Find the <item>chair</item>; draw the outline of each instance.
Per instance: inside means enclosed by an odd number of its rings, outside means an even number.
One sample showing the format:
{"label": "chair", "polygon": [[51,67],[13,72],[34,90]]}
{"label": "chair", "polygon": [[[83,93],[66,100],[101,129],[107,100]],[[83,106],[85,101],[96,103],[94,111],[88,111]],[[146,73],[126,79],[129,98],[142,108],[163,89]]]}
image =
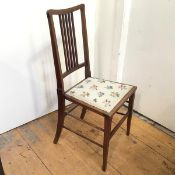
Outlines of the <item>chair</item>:
{"label": "chair", "polygon": [[[93,143],[103,148],[103,161],[102,170],[105,171],[107,167],[107,161],[109,145],[109,142],[111,138],[124,121],[127,119],[127,136],[130,132],[131,121],[136,87],[126,84],[119,83],[91,77],[89,58],[88,42],[86,24],[85,12],[85,8],[84,4],[80,4],[82,5],[75,6],[71,8],[58,10],[51,10],[53,9],[47,11],[48,22],[50,31],[51,40],[57,83],[58,105],[58,119],[57,128],[54,140],[55,145],[57,143],[60,137],[63,128],[67,129],[74,132],[74,131],[64,125],[64,119],[66,115],[72,116],[71,114],[65,112],[65,100],[69,100],[71,102],[81,106],[82,108],[82,112],[80,118],[75,118],[98,129],[104,133],[104,140],[102,145],[90,139],[83,135],[76,133],[80,136],[87,139]],[[84,62],[79,65],[77,50],[77,46],[75,33],[74,20],[74,15],[73,15],[75,11],[80,11],[81,16],[82,30],[82,34],[84,54]],[[86,68],[85,69],[85,79],[66,91],[64,89],[64,84],[63,80],[64,78],[82,67]],[[53,16],[55,16],[56,14],[59,18],[60,27],[61,33],[65,60],[66,72],[62,72],[60,59],[58,47],[57,43],[56,32],[54,24]],[[98,127],[84,120],[84,117],[87,109],[99,114],[104,117],[104,128]],[[123,115],[122,119],[118,123],[111,131],[111,125],[112,119],[115,113],[123,106],[125,102],[128,103],[128,109],[126,113],[122,113],[118,112],[119,114]]]}

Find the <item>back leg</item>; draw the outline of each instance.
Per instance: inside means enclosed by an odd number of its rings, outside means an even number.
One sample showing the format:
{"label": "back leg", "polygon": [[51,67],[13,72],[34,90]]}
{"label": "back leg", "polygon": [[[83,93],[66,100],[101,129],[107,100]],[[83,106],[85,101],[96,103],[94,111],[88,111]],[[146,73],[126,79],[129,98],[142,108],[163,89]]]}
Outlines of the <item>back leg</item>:
{"label": "back leg", "polygon": [[83,107],[82,110],[80,118],[83,120],[85,116],[86,112],[86,108]]}
{"label": "back leg", "polygon": [[133,93],[129,99],[128,113],[127,124],[127,133],[126,133],[129,137],[130,132],[131,122],[133,110],[134,100],[135,96],[135,92],[134,95]]}

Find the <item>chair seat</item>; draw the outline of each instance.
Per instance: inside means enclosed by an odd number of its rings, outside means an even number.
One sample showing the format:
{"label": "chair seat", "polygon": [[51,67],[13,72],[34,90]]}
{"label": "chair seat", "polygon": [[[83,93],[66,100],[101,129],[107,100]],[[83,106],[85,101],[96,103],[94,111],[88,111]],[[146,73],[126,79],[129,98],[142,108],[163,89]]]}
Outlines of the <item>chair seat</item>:
{"label": "chair seat", "polygon": [[74,98],[75,99],[82,101],[107,113],[110,113],[121,100],[130,92],[133,87],[134,86],[119,83],[101,79],[90,77],[89,77],[78,84],[72,88],[67,91],[66,94],[67,95]]}

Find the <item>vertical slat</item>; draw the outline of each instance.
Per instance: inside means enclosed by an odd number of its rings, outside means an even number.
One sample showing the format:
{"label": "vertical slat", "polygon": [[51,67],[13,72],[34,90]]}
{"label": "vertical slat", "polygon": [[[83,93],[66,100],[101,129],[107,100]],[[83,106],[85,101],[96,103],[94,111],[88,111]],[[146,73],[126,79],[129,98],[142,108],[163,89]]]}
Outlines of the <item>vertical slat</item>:
{"label": "vertical slat", "polygon": [[68,24],[68,18],[67,20],[68,16],[67,18],[68,14],[64,14],[64,20],[66,32],[67,40],[67,47],[68,51],[67,49],[68,56],[68,60],[70,64],[69,70],[70,69],[73,67],[72,52],[71,46],[70,35],[70,30]]}
{"label": "vertical slat", "polygon": [[68,59],[67,50],[66,43],[65,30],[63,26],[64,21],[63,16],[64,15],[59,15],[59,19],[60,23],[61,33],[62,37],[63,47],[65,59],[66,70],[68,71],[69,70],[68,63]]}
{"label": "vertical slat", "polygon": [[67,55],[68,71],[69,70],[71,69],[71,63],[69,58],[70,56],[69,48],[68,47],[68,37],[66,25],[65,14],[62,15],[63,19],[62,17],[63,21],[63,27],[65,35],[65,43]]}
{"label": "vertical slat", "polygon": [[72,21],[70,15],[71,15],[69,12],[68,17],[68,21],[69,29],[70,39],[71,53],[72,59],[73,67],[75,67],[79,64],[76,64],[75,57],[74,43],[73,38],[73,32],[72,28],[73,30],[72,25]]}
{"label": "vertical slat", "polygon": [[75,33],[74,20],[73,13],[70,13],[70,17],[72,28],[72,34],[73,46],[74,50],[75,64],[78,65],[78,56],[77,52],[76,39]]}

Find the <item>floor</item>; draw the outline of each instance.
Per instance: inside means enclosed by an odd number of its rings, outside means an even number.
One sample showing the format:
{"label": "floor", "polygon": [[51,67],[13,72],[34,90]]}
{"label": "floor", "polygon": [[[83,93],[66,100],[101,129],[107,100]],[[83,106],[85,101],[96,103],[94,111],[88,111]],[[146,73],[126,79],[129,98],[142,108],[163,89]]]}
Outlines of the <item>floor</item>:
{"label": "floor", "polygon": [[[146,122],[135,116],[133,117],[130,137],[126,136],[126,124],[125,122],[112,139],[110,143],[110,149],[108,161],[108,167],[106,172],[101,171],[102,159],[102,149],[86,140],[64,129],[58,145],[54,145],[52,142],[55,131],[57,118],[57,112],[52,113],[47,115],[29,123],[1,135],[0,136],[0,153],[6,175],[100,175],[104,174],[111,175],[175,175],[175,139]],[[79,132],[88,136],[98,142],[102,142],[103,136],[101,132],[77,121],[71,117],[67,117],[65,123],[67,127],[70,127]],[[95,123],[100,126],[103,126],[103,117],[88,111],[85,117],[86,120]],[[72,113],[79,115],[82,108],[76,108]],[[119,120],[120,116],[115,115],[113,125]]]}
{"label": "floor", "polygon": [[150,119],[146,116],[136,111],[135,110],[135,114],[133,114],[145,122],[149,123],[150,124],[156,128],[157,128],[162,131],[171,136],[175,138],[175,132],[172,131],[168,129],[156,122]]}

